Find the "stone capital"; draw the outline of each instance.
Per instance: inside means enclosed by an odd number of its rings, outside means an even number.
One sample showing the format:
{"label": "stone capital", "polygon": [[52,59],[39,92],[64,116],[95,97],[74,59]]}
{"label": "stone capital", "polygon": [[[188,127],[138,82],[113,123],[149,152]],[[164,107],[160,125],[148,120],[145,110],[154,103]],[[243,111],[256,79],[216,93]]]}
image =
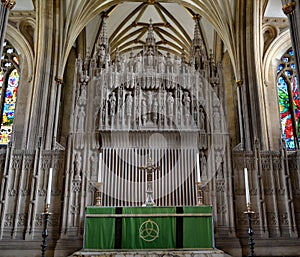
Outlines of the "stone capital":
{"label": "stone capital", "polygon": [[243,80],[236,80],[236,83],[237,87],[241,87],[243,83]]}
{"label": "stone capital", "polygon": [[61,84],[59,85],[63,84],[63,78],[57,76],[56,78],[55,76],[55,80],[58,85]]}

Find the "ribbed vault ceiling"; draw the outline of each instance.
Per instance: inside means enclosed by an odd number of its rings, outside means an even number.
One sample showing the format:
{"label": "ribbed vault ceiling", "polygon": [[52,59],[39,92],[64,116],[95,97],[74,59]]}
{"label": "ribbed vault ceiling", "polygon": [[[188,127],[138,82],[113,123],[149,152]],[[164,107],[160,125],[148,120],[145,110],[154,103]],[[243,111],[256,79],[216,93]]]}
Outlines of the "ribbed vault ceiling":
{"label": "ribbed vault ceiling", "polygon": [[[141,1],[134,2],[123,2],[110,7],[101,15],[106,17],[107,30],[109,38],[112,54],[118,48],[120,52],[126,53],[142,49],[145,42],[150,21],[152,23],[157,46],[160,51],[169,52],[180,55],[183,49],[188,55],[190,46],[193,38],[195,23],[203,27],[202,34],[205,45],[212,45],[213,30],[211,26],[192,11],[178,4],[174,4],[170,3],[149,1],[145,2]],[[88,30],[89,40],[92,46],[96,36],[94,28],[102,20],[98,17],[87,26]]]}
{"label": "ribbed vault ceiling", "polygon": [[[235,8],[236,0],[186,0],[182,1],[174,0],[131,0],[127,1],[115,0],[66,0],[66,9],[61,36],[61,52],[58,70],[62,73],[58,76],[63,76],[64,69],[71,49],[80,33],[85,29],[87,33],[87,40],[86,45],[92,50],[97,38],[103,17],[106,16],[107,30],[111,45],[112,54],[118,46],[120,51],[126,53],[132,50],[140,50],[145,40],[147,30],[151,18],[153,25],[157,44],[160,50],[178,54],[184,49],[188,58],[189,50],[189,46],[193,37],[195,24],[195,18],[202,17],[198,21],[201,28],[202,37],[207,50],[215,45],[215,34],[219,35],[230,57],[234,71],[236,79],[239,80],[240,73],[239,53],[238,44],[236,40],[235,17]],[[282,16],[280,0],[261,0],[266,11],[275,17],[278,9],[278,17]],[[32,0],[16,0],[17,4],[14,10],[31,10],[35,7]],[[37,9],[41,2],[36,1]]]}

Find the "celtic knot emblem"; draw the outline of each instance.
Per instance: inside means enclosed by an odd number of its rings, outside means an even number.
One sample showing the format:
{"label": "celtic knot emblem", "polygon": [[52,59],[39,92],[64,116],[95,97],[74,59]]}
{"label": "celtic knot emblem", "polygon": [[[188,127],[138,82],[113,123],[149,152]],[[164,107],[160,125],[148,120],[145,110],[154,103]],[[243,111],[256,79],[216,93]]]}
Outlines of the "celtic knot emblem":
{"label": "celtic knot emblem", "polygon": [[145,241],[148,242],[154,241],[155,239],[159,237],[159,228],[158,224],[153,221],[149,219],[149,220],[146,221],[142,223],[139,229],[139,237]]}

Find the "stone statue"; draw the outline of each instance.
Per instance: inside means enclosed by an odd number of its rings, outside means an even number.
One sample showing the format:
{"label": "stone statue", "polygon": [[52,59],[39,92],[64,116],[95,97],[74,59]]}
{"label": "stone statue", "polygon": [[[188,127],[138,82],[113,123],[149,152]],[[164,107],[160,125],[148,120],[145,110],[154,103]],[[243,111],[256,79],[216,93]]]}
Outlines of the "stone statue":
{"label": "stone statue", "polygon": [[203,88],[204,84],[203,86],[203,82],[204,81],[200,80],[199,85],[199,99],[200,101],[204,99],[204,93]]}
{"label": "stone statue", "polygon": [[93,153],[90,157],[90,171],[91,175],[95,175],[97,170],[97,162],[94,154]]}
{"label": "stone statue", "polygon": [[105,58],[106,52],[105,47],[104,45],[100,45],[98,49],[98,61],[97,63],[99,68],[103,68],[103,66],[105,63]]}
{"label": "stone statue", "polygon": [[163,73],[165,72],[165,68],[164,57],[161,53],[159,56],[158,65],[158,69],[159,73]]}
{"label": "stone statue", "polygon": [[207,177],[207,162],[205,154],[204,154],[202,150],[200,153],[200,167],[201,173],[204,178]]}
{"label": "stone statue", "polygon": [[173,98],[172,92],[168,92],[167,101],[167,117],[172,118],[174,113],[173,112],[174,100],[174,96]]}
{"label": "stone statue", "polygon": [[205,121],[205,115],[203,110],[204,109],[200,107],[199,110],[199,128],[200,130],[204,130],[206,128],[204,127]]}
{"label": "stone statue", "polygon": [[157,98],[155,98],[152,105],[152,112],[153,122],[156,123],[158,119],[158,102]]}
{"label": "stone statue", "polygon": [[130,92],[127,96],[126,101],[126,115],[129,117],[131,117],[132,113],[132,108],[133,98]]}
{"label": "stone statue", "polygon": [[141,113],[142,123],[143,125],[146,124],[147,118],[147,104],[145,99],[142,99],[141,104]]}
{"label": "stone statue", "polygon": [[214,127],[215,131],[220,131],[220,115],[218,111],[219,110],[215,110],[214,115],[213,113]]}
{"label": "stone statue", "polygon": [[112,92],[112,93],[109,99],[110,105],[110,115],[113,116],[115,115],[116,111],[116,99],[115,92]]}
{"label": "stone statue", "polygon": [[136,68],[136,72],[142,72],[142,57],[141,53],[138,53],[137,57]]}
{"label": "stone statue", "polygon": [[81,93],[78,99],[78,104],[81,105],[86,105],[87,97],[86,87],[86,83],[84,84],[82,84],[81,89]]}
{"label": "stone statue", "polygon": [[179,73],[180,69],[180,63],[181,65],[179,57],[176,55],[175,54],[174,61],[174,73],[177,74]]}
{"label": "stone statue", "polygon": [[121,72],[124,72],[125,70],[127,59],[126,61],[126,57],[123,53],[121,56]]}
{"label": "stone statue", "polygon": [[77,118],[78,116],[77,131],[78,132],[84,132],[84,126],[85,114],[84,107],[80,107],[78,113]]}
{"label": "stone statue", "polygon": [[75,180],[80,180],[81,178],[80,174],[81,172],[81,157],[79,153],[76,153],[74,163],[74,168]]}
{"label": "stone statue", "polygon": [[188,92],[184,92],[183,101],[185,109],[185,115],[186,117],[190,115],[190,104],[191,100]]}
{"label": "stone statue", "polygon": [[80,107],[77,116],[77,129],[76,142],[76,146],[78,149],[82,149],[84,144],[84,134],[85,116],[86,116],[85,112],[84,107]]}

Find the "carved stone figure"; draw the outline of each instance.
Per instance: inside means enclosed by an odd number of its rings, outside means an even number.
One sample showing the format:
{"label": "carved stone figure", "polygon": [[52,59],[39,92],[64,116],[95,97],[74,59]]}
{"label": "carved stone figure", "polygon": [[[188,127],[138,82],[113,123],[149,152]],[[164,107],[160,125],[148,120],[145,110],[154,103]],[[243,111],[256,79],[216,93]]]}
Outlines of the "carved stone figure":
{"label": "carved stone figure", "polygon": [[141,104],[141,112],[142,124],[145,124],[147,120],[147,104],[145,99],[142,99]]}
{"label": "carved stone figure", "polygon": [[114,92],[112,92],[112,93],[109,100],[110,104],[110,115],[113,116],[115,115],[116,111],[116,97]]}
{"label": "carved stone figure", "polygon": [[126,115],[129,117],[131,117],[132,113],[132,108],[133,98],[130,92],[127,96],[126,101]]}
{"label": "carved stone figure", "polygon": [[215,131],[220,131],[220,118],[221,120],[220,116],[219,111],[216,109],[213,115],[214,127]]}
{"label": "carved stone figure", "polygon": [[158,69],[160,73],[163,73],[165,70],[164,56],[161,54],[159,55],[158,64]]}
{"label": "carved stone figure", "polygon": [[176,55],[175,54],[174,61],[174,73],[178,74],[180,70],[180,60],[178,56]]}
{"label": "carved stone figure", "polygon": [[188,92],[184,92],[183,101],[185,109],[185,115],[186,117],[190,115],[190,104],[191,100]]}
{"label": "carved stone figure", "polygon": [[93,175],[95,175],[97,170],[97,161],[93,153],[90,157],[90,173]]}
{"label": "carved stone figure", "polygon": [[153,122],[156,123],[158,119],[158,102],[157,98],[155,98],[152,105],[152,112]]}
{"label": "carved stone figure", "polygon": [[85,112],[84,107],[80,107],[77,116],[77,127],[76,144],[76,148],[78,149],[82,149],[84,144],[84,134],[85,116],[86,116]]}
{"label": "carved stone figure", "polygon": [[87,97],[86,87],[86,83],[85,83],[81,85],[81,93],[78,100],[78,104],[81,105],[86,105]]}
{"label": "carved stone figure", "polygon": [[141,72],[142,70],[142,57],[141,53],[138,53],[137,58],[136,68],[136,72]]}
{"label": "carved stone figure", "polygon": [[153,66],[154,64],[154,54],[153,49],[150,45],[148,48],[147,56],[148,54],[147,59],[148,57],[148,64],[149,66]]}
{"label": "carved stone figure", "polygon": [[99,64],[103,64],[105,60],[105,47],[104,45],[100,45],[98,52],[98,56]]}
{"label": "carved stone figure", "polygon": [[80,180],[81,176],[80,177],[81,169],[81,155],[78,153],[76,153],[74,163],[74,168],[75,180]]}
{"label": "carved stone figure", "polygon": [[204,154],[202,150],[200,153],[200,167],[201,173],[204,178],[207,177],[207,162],[205,154]]}
{"label": "carved stone figure", "polygon": [[205,128],[204,123],[205,125],[205,115],[203,110],[200,106],[199,111],[199,128],[200,130],[204,130]]}
{"label": "carved stone figure", "polygon": [[167,101],[167,116],[170,118],[172,118],[174,113],[173,114],[174,110],[173,111],[174,107],[173,109],[174,106],[174,98],[172,94],[172,92],[168,92]]}

